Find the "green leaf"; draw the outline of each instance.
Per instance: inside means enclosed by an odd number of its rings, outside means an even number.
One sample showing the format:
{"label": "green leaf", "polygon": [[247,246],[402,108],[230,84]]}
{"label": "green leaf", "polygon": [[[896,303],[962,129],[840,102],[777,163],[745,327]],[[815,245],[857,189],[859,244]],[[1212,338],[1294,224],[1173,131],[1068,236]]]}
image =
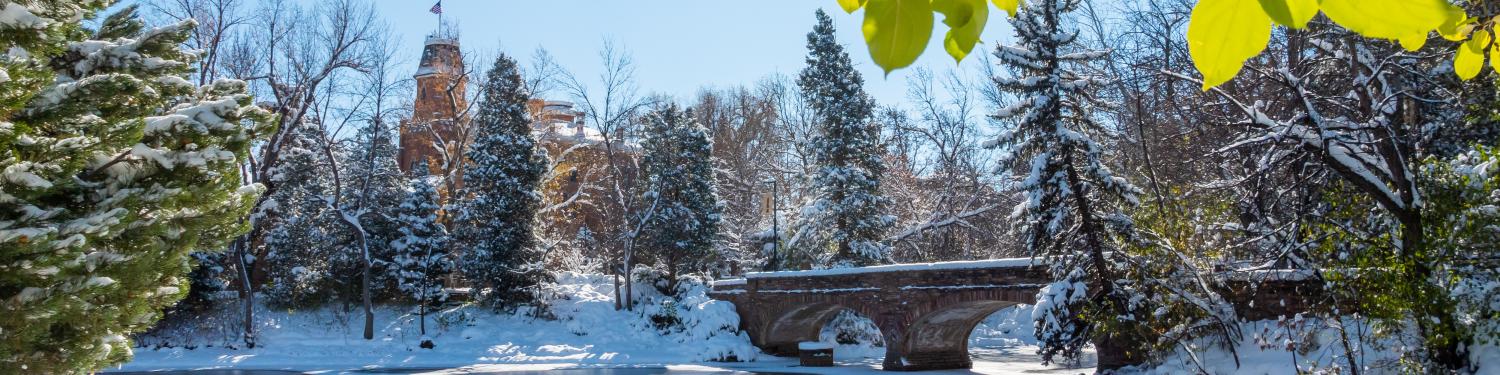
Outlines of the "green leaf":
{"label": "green leaf", "polygon": [[1367,37],[1392,40],[1427,32],[1440,28],[1451,19],[1451,15],[1456,7],[1444,0],[1321,0],[1321,8],[1328,17],[1341,26]]}
{"label": "green leaf", "polygon": [[1228,81],[1238,74],[1247,60],[1263,51],[1270,40],[1272,21],[1255,2],[1244,0],[1200,0],[1191,13],[1187,34],[1190,54],[1195,65],[1203,76],[1203,90],[1208,89]]}
{"label": "green leaf", "polygon": [[935,11],[944,15],[943,23],[950,27],[944,41],[944,48],[955,60],[960,62],[978,44],[980,35],[986,25],[989,8],[985,0],[933,0],[931,4]]}
{"label": "green leaf", "polygon": [[1297,29],[1305,28],[1307,24],[1319,11],[1318,0],[1259,0],[1262,8],[1271,19],[1278,24]]}
{"label": "green leaf", "polygon": [[1468,80],[1477,76],[1482,69],[1484,62],[1484,56],[1485,48],[1490,44],[1492,37],[1487,30],[1480,30],[1475,32],[1469,40],[1457,48],[1454,64],[1455,73],[1463,80]]}
{"label": "green leaf", "polygon": [[1015,17],[1019,7],[1021,0],[991,0],[996,7],[1006,11],[1010,17]]}
{"label": "green leaf", "polygon": [[911,65],[924,50],[930,39],[933,27],[933,13],[930,0],[867,0],[862,30],[873,61],[889,75],[891,71]]}
{"label": "green leaf", "polygon": [[847,13],[852,13],[857,10],[864,6],[866,0],[838,0],[840,7]]}

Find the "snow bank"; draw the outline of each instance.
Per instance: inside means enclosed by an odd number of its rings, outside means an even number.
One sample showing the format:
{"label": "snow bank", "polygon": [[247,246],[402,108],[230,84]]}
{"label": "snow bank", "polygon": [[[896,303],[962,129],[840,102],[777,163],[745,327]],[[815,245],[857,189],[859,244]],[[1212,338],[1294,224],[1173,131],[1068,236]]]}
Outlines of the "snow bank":
{"label": "snow bank", "polygon": [[850,268],[792,271],[762,272],[751,272],[746,274],[746,278],[769,278],[848,275],[891,272],[972,269],[989,268],[1029,267],[1033,264],[1033,258],[1008,258],[985,260],[903,264]]}
{"label": "snow bank", "polygon": [[556,320],[537,319],[520,314],[497,314],[484,307],[468,305],[429,313],[426,335],[437,345],[431,350],[418,348],[422,340],[414,311],[404,307],[377,308],[375,340],[361,339],[363,320],[355,305],[346,310],[340,305],[309,311],[270,310],[262,307],[255,313],[259,341],[255,349],[244,349],[231,328],[238,322],[232,307],[207,320],[216,324],[185,324],[183,329],[170,329],[138,338],[135,360],[122,366],[126,370],[205,368],[294,368],[300,370],[336,370],[369,367],[444,367],[477,364],[554,364],[642,365],[698,362],[729,359],[756,360],[761,354],[738,329],[739,319],[731,303],[707,298],[705,285],[693,283],[675,300],[659,295],[651,285],[635,284],[637,311],[614,311],[613,287],[608,276],[565,273],[558,275],[551,307]]}
{"label": "snow bank", "polygon": [[[856,373],[877,369],[885,356],[878,329],[869,321],[852,313],[825,326],[816,345],[832,345],[839,367],[814,371],[796,366],[796,360],[762,355],[737,328],[739,321],[731,303],[709,299],[702,283],[686,283],[686,291],[676,300],[660,296],[651,285],[636,283],[637,311],[614,311],[613,287],[608,276],[567,273],[557,275],[550,306],[557,320],[536,319],[520,314],[498,314],[477,306],[456,307],[429,313],[426,335],[437,345],[431,350],[418,347],[422,340],[414,312],[404,307],[387,306],[376,309],[376,338],[368,341],[361,338],[362,319],[358,306],[338,306],[306,311],[256,309],[258,347],[244,350],[237,334],[238,316],[232,303],[223,310],[199,319],[181,321],[139,338],[135,360],[119,368],[128,371],[187,369],[292,369],[300,371],[335,371],[377,368],[455,368],[454,373],[581,368],[645,368],[699,366],[703,368],[779,372]],[[971,348],[981,373],[1012,373],[1019,370],[1076,373],[1084,368],[1040,367],[1032,334],[1031,306],[1022,305],[1001,310],[982,322],[971,334]],[[751,363],[705,363],[731,357]],[[675,324],[658,324],[673,319]]]}
{"label": "snow bank", "polygon": [[[1244,336],[1233,344],[1233,351],[1213,343],[1198,340],[1185,344],[1193,349],[1191,353],[1181,349],[1166,357],[1162,364],[1151,368],[1131,368],[1121,373],[1143,375],[1196,373],[1225,374],[1348,373],[1350,359],[1340,342],[1338,329],[1331,323],[1316,319],[1289,319],[1281,321],[1270,320],[1239,323]],[[1354,357],[1361,373],[1402,373],[1398,363],[1402,346],[1395,339],[1378,339],[1372,344],[1366,335],[1367,340],[1353,348],[1357,353]],[[1354,337],[1371,334],[1370,328],[1366,325],[1350,323],[1349,334]]]}
{"label": "snow bank", "polygon": [[1024,304],[1020,304],[1013,307],[1002,309],[986,318],[970,333],[970,347],[1004,347],[1037,346],[1039,341],[1034,336],[1035,326],[1032,316],[1036,306]]}

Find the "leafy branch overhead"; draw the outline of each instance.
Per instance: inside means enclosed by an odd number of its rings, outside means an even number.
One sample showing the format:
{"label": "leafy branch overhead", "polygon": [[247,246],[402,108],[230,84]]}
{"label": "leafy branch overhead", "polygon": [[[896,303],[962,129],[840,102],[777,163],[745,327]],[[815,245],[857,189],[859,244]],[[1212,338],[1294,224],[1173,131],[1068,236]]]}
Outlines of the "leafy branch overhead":
{"label": "leafy branch overhead", "polygon": [[[838,0],[842,9],[850,13],[862,8],[866,9],[862,29],[872,59],[888,73],[896,69],[910,66],[925,49],[932,34],[935,12],[944,15],[943,23],[950,28],[944,39],[944,49],[959,62],[969,54],[978,43],[989,16],[989,6],[985,0]],[[992,0],[995,5],[1013,16],[1020,0]]]}
{"label": "leafy branch overhead", "polygon": [[1203,75],[1203,89],[1208,89],[1228,81],[1236,75],[1245,61],[1264,50],[1275,24],[1301,30],[1320,11],[1336,24],[1369,38],[1398,41],[1407,51],[1415,51],[1424,46],[1433,31],[1451,41],[1468,41],[1458,49],[1454,68],[1459,77],[1467,80],[1477,76],[1484,61],[1483,53],[1492,40],[1493,21],[1469,17],[1463,9],[1443,0],[1200,0],[1193,9],[1188,30],[1189,50],[1195,65]]}
{"label": "leafy branch overhead", "polygon": [[[1493,47],[1495,26],[1500,17],[1489,18],[1473,17],[1447,0],[1199,0],[1193,9],[1188,30],[1189,51],[1195,66],[1203,76],[1203,89],[1208,89],[1233,79],[1247,60],[1261,53],[1269,42],[1272,29],[1278,25],[1301,30],[1320,12],[1337,24],[1366,37],[1397,41],[1410,52],[1422,48],[1433,31],[1449,41],[1464,42],[1456,49],[1454,72],[1464,80],[1475,78],[1484,65],[1486,51],[1499,56]],[[945,51],[959,62],[968,55],[978,43],[989,14],[989,6],[985,0],[838,0],[840,7],[847,12],[865,9],[862,29],[872,60],[887,73],[910,65],[924,52],[932,33],[935,14],[943,14],[943,24],[949,28],[943,43]],[[1021,0],[991,0],[994,6],[1014,17]]]}

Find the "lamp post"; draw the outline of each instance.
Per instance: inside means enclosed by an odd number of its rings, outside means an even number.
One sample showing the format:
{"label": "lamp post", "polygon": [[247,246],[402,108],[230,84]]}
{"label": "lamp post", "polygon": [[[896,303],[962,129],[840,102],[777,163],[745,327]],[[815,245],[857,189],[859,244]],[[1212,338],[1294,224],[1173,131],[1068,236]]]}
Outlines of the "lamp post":
{"label": "lamp post", "polygon": [[771,200],[772,232],[771,240],[772,247],[767,266],[773,270],[778,269],[782,266],[780,256],[780,237],[781,233],[779,227],[779,184],[776,176],[772,176],[766,180],[770,183],[772,189]]}

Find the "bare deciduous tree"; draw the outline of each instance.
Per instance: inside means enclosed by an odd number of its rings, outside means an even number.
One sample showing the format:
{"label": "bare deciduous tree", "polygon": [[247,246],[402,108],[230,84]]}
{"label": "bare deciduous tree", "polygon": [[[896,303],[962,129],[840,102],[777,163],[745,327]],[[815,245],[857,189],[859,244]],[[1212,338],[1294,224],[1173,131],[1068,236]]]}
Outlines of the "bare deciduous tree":
{"label": "bare deciduous tree", "polygon": [[[618,266],[610,269],[615,276],[616,308],[633,309],[632,283],[628,282],[634,267],[634,248],[640,225],[653,209],[649,207],[641,208],[634,192],[635,174],[639,169],[638,156],[632,144],[637,131],[637,118],[652,104],[652,99],[640,96],[635,76],[635,68],[631,54],[607,40],[599,54],[604,69],[597,79],[597,87],[569,72],[562,71],[560,82],[562,89],[572,97],[592,126],[602,134],[606,160],[609,166],[608,191],[610,198],[608,202],[621,215],[608,224],[612,228],[601,228],[600,232],[617,236],[621,244],[614,257]],[[623,299],[620,293],[620,275],[627,277]]]}

